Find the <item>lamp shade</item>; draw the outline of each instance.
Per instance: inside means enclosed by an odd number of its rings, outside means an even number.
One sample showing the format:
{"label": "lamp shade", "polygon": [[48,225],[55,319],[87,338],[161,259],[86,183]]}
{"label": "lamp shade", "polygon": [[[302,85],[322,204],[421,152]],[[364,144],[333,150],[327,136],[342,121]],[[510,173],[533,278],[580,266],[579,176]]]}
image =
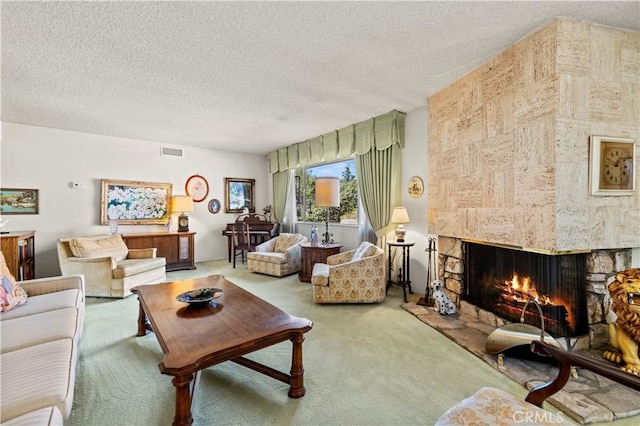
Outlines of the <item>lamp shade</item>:
{"label": "lamp shade", "polygon": [[317,177],[315,181],[315,186],[316,206],[323,207],[340,207],[340,180],[336,177]]}
{"label": "lamp shade", "polygon": [[410,219],[409,218],[408,213],[405,207],[395,207],[392,214],[391,221],[393,223],[399,224],[410,223]]}
{"label": "lamp shade", "polygon": [[180,212],[182,213],[187,212],[193,212],[193,201],[192,197],[188,196],[174,196],[172,199],[172,212]]}

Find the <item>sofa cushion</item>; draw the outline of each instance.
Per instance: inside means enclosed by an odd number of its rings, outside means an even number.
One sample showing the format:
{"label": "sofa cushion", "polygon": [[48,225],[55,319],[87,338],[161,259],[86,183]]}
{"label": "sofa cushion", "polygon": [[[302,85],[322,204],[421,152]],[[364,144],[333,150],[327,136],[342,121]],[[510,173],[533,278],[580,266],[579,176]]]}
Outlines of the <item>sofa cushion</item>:
{"label": "sofa cushion", "polygon": [[45,312],[56,309],[60,309],[69,307],[78,308],[83,304],[82,294],[80,290],[76,289],[68,289],[70,290],[59,291],[51,293],[34,296],[29,296],[29,302],[20,308],[2,314],[2,320],[7,320],[24,316]]}
{"label": "sofa cushion", "polygon": [[0,311],[5,312],[22,305],[27,302],[27,293],[17,282],[9,270],[2,252],[0,250]]}
{"label": "sofa cushion", "polygon": [[288,234],[284,233],[286,234],[281,234],[277,237],[274,249],[275,252],[279,252],[283,253],[292,246],[299,242],[300,234]]}
{"label": "sofa cushion", "polygon": [[107,237],[86,237],[71,239],[69,242],[69,247],[72,253],[76,257],[87,258],[114,257],[118,260],[122,260],[127,257],[128,249],[120,234]]}
{"label": "sofa cushion", "polygon": [[6,353],[0,355],[0,368],[2,372],[2,380],[0,384],[0,390],[2,397],[2,406],[0,422],[46,407],[55,406],[59,409],[64,418],[68,418],[71,409],[73,398],[77,359],[77,348],[75,342],[71,339],[61,339]]}
{"label": "sofa cushion", "polygon": [[59,409],[54,406],[48,407],[33,411],[6,421],[3,421],[2,426],[30,426],[34,425],[47,426],[64,426],[64,419]]}
{"label": "sofa cushion", "polygon": [[165,266],[166,264],[166,259],[161,257],[161,258],[130,259],[119,260],[117,263],[117,267],[113,271],[113,278],[120,279],[118,278],[123,278]]}
{"label": "sofa cushion", "polygon": [[354,254],[351,260],[354,261],[362,259],[368,257],[372,256],[377,253],[377,247],[369,242],[364,241],[360,245]]}
{"label": "sofa cushion", "polygon": [[71,338],[77,341],[79,336],[81,322],[79,320],[79,312],[77,308],[64,308],[41,313],[36,315],[30,315],[8,320],[0,321],[0,334],[2,337],[2,344],[0,348],[0,353],[4,353],[55,340],[66,338]]}
{"label": "sofa cushion", "polygon": [[287,263],[287,259],[285,254],[280,252],[247,252],[247,258],[253,260],[266,262],[270,263],[274,263],[283,264]]}

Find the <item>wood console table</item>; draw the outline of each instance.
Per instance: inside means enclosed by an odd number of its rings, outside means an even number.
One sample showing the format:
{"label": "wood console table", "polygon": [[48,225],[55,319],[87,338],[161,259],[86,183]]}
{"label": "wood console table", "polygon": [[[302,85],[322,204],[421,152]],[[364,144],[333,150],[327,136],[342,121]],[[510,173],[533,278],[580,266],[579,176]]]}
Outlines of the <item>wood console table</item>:
{"label": "wood console table", "polygon": [[339,253],[342,246],[341,244],[313,244],[305,242],[300,244],[301,248],[302,268],[299,274],[299,280],[303,282],[311,282],[313,267],[315,263],[326,263],[327,257]]}
{"label": "wood console table", "polygon": [[166,271],[171,271],[189,269],[196,269],[194,255],[194,242],[195,232],[162,232],[158,233],[121,234],[128,248],[135,249],[157,247],[157,257],[164,257],[166,260]]}

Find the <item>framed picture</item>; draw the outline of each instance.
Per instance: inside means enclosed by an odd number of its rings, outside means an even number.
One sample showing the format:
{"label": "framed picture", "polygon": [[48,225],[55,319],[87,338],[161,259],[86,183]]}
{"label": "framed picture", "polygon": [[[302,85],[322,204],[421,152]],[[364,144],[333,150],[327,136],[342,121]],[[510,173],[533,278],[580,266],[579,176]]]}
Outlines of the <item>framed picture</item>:
{"label": "framed picture", "polygon": [[208,208],[209,212],[213,214],[217,214],[220,210],[221,208],[221,204],[219,200],[217,199],[211,199],[208,204]]}
{"label": "framed picture", "polygon": [[39,203],[38,194],[39,189],[0,188],[0,214],[4,215],[27,214],[38,214]]}
{"label": "framed picture", "polygon": [[120,224],[166,224],[169,219],[170,205],[172,190],[172,184],[164,183],[112,180],[102,179],[101,211],[101,225],[108,225],[110,221],[116,221]]}
{"label": "framed picture", "polygon": [[411,198],[418,198],[422,196],[424,189],[424,185],[422,179],[418,176],[412,176],[409,180],[407,189],[408,193]]}
{"label": "framed picture", "polygon": [[635,141],[631,139],[601,136],[591,136],[590,151],[590,187],[592,195],[605,195],[609,196],[624,195],[632,195],[635,189]]}
{"label": "framed picture", "polygon": [[255,179],[224,178],[225,190],[225,213],[243,213],[246,208],[250,214],[255,212],[254,193]]}
{"label": "framed picture", "polygon": [[200,202],[204,201],[208,194],[209,190],[209,186],[207,180],[202,176],[197,174],[188,178],[185,185],[185,189],[186,195],[191,196],[194,202]]}

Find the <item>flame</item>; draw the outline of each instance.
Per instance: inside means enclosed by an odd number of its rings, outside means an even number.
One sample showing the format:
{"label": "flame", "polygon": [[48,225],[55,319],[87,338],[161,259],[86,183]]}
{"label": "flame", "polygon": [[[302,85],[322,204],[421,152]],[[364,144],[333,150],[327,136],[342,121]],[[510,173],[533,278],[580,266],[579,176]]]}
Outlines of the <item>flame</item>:
{"label": "flame", "polygon": [[571,304],[559,298],[552,298],[548,295],[544,294],[539,294],[535,286],[530,277],[519,277],[517,273],[514,273],[513,277],[509,280],[505,280],[504,283],[506,285],[508,293],[515,302],[525,303],[528,299],[522,295],[525,295],[535,300],[540,306],[544,306],[548,305],[553,306],[557,306],[564,305],[567,312],[566,320],[570,328],[575,329],[575,320]]}

